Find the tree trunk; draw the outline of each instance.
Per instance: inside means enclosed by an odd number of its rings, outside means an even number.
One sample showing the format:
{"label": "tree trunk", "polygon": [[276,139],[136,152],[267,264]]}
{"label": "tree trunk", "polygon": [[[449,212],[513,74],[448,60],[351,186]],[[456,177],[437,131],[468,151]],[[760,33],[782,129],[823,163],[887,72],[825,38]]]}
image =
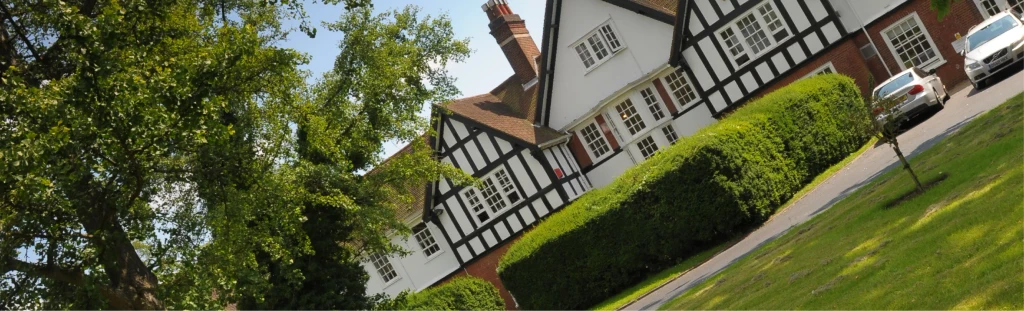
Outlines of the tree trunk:
{"label": "tree trunk", "polygon": [[891,139],[891,144],[893,148],[899,159],[903,165],[904,170],[906,170],[911,176],[916,185],[917,192],[923,192],[924,189],[918,177],[911,167],[909,163],[900,149],[898,143],[895,139]]}
{"label": "tree trunk", "polygon": [[77,213],[83,227],[93,238],[90,242],[95,245],[98,251],[99,262],[109,282],[101,291],[112,309],[129,310],[145,310],[166,309],[162,302],[156,295],[158,280],[142,260],[124,229],[117,218],[117,207],[110,205],[118,201],[109,199],[101,188],[92,188],[92,174],[79,179],[78,189],[85,190],[78,203]]}

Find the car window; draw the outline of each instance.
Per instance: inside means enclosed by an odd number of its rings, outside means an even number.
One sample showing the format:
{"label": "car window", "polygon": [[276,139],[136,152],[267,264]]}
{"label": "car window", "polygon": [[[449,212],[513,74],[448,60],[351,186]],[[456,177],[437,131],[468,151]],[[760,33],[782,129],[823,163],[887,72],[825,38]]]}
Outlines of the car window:
{"label": "car window", "polygon": [[980,29],[967,37],[966,52],[969,52],[974,50],[985,43],[1013,28],[1017,25],[1017,21],[1011,16],[1005,16],[996,21]]}
{"label": "car window", "polygon": [[875,95],[875,98],[883,98],[896,90],[901,88],[911,83],[914,79],[912,74],[909,72],[893,80],[879,88]]}
{"label": "car window", "polygon": [[929,75],[928,73],[917,67],[913,67],[914,74],[915,74],[919,77],[925,77]]}

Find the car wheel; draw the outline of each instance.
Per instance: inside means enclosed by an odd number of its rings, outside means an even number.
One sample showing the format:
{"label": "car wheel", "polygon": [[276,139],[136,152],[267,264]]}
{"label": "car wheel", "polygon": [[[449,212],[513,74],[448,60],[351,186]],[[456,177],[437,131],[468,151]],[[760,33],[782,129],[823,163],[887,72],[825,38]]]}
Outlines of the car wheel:
{"label": "car wheel", "polygon": [[946,99],[947,97],[948,99],[948,95],[941,97],[939,97],[937,92],[933,88],[933,92],[936,96],[936,103],[934,106],[935,110],[938,111],[943,110],[945,105]]}
{"label": "car wheel", "polygon": [[948,91],[944,85],[943,86],[943,95],[944,93],[943,100],[943,105],[951,98],[950,93],[949,95]]}

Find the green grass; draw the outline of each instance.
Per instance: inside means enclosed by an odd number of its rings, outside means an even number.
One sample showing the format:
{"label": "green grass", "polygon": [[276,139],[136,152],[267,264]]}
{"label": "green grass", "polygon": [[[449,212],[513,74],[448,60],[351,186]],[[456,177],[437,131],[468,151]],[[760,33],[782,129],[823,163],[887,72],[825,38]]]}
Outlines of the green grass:
{"label": "green grass", "polygon": [[913,183],[903,170],[897,169],[888,172],[818,216],[742,259],[719,274],[664,305],[662,309],[1024,309],[1024,222],[1021,217],[1024,189],[1024,95],[1018,95],[912,159],[911,163],[925,182],[943,179],[921,195],[904,200],[898,199],[913,190]]}
{"label": "green grass", "polygon": [[737,240],[733,240],[697,254],[674,266],[660,272],[646,279],[642,282],[604,301],[591,309],[594,310],[616,310],[631,302],[646,293],[656,289],[656,288],[693,268],[699,266],[718,253],[733,245]]}
{"label": "green grass", "polygon": [[[739,241],[740,237],[703,252],[699,253],[676,265],[649,277],[640,283],[614,296],[607,299],[590,310],[616,310],[684,273],[702,264],[717,254]],[[819,175],[798,192],[778,210],[776,214],[789,207],[822,182],[828,179],[873,146],[878,140],[873,138],[858,150]]]}

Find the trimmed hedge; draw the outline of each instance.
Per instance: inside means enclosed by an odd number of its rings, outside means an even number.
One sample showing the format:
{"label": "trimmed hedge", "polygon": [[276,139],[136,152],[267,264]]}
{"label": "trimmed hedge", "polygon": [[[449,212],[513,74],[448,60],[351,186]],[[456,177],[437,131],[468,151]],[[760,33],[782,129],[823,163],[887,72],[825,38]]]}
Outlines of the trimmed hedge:
{"label": "trimmed hedge", "polygon": [[498,289],[489,282],[479,278],[462,276],[454,278],[447,283],[412,294],[402,294],[389,304],[379,307],[392,310],[504,310],[504,303],[499,294]]}
{"label": "trimmed hedge", "polygon": [[858,88],[850,78],[838,75],[824,75],[799,81],[751,102],[724,119],[695,133],[624,173],[608,186],[589,192],[524,235],[501,259],[498,269],[501,279],[523,309],[585,309],[696,253],[714,246],[765,221],[776,209],[817,175],[859,148],[869,137],[853,130],[869,120]]}

